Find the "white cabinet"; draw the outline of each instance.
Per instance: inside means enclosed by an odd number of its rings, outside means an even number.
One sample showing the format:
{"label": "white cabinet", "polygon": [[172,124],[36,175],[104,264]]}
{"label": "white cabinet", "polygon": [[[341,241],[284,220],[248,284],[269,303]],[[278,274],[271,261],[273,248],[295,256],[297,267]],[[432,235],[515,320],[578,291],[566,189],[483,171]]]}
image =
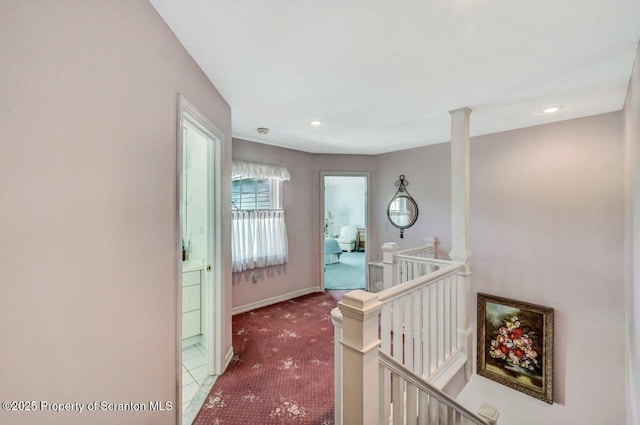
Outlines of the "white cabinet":
{"label": "white cabinet", "polygon": [[183,316],[182,317],[182,335],[183,339],[195,336],[201,334],[201,276],[202,270],[195,270],[193,271],[183,272],[182,305]]}
{"label": "white cabinet", "polygon": [[200,299],[201,285],[192,285],[194,286],[183,287],[183,313],[186,313],[201,309]]}
{"label": "white cabinet", "polygon": [[183,339],[195,336],[201,333],[200,320],[200,310],[189,312],[183,314]]}
{"label": "white cabinet", "polygon": [[193,271],[183,272],[183,287],[185,287],[197,284],[199,285],[201,282],[201,270],[197,270]]}

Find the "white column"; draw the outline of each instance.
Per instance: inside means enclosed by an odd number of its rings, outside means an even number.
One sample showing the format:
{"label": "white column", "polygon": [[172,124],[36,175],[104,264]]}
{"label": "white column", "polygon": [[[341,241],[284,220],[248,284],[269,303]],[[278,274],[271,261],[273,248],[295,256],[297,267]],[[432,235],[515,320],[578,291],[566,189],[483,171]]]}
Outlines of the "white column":
{"label": "white column", "polygon": [[468,107],[449,112],[452,118],[451,141],[451,178],[452,222],[452,248],[449,256],[454,261],[466,264],[470,254],[468,244],[469,200],[469,119],[471,111]]}
{"label": "white column", "polygon": [[375,294],[359,290],[345,294],[342,301],[337,304],[343,316],[342,351],[343,355],[342,360],[343,379],[342,396],[347,401],[342,403],[343,416],[342,423],[352,425],[368,425],[377,423],[379,411],[379,372],[378,349],[380,342],[378,335],[378,318],[382,305]]}
{"label": "white column", "polygon": [[470,191],[469,152],[470,127],[469,123],[471,110],[467,108],[450,111],[452,121],[451,134],[451,189],[452,211],[452,248],[450,252],[450,257],[453,261],[464,264],[464,271],[457,275],[458,295],[458,340],[467,357],[467,362],[465,368],[465,378],[469,380],[472,373],[472,330],[469,317],[470,271],[469,259],[471,255],[468,238],[469,220],[469,195]]}
{"label": "white column", "polygon": [[398,275],[397,254],[399,250],[399,247],[397,243],[389,242],[383,244],[382,248],[383,254],[383,289],[388,289],[398,284]]}

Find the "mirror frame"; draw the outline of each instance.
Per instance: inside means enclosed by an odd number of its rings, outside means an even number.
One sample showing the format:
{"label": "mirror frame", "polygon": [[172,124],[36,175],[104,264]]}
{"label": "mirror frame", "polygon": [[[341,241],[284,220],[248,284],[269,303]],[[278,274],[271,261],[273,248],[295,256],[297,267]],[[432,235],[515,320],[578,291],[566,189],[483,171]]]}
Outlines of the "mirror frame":
{"label": "mirror frame", "polygon": [[[406,229],[414,225],[417,220],[419,213],[418,206],[414,199],[407,193],[397,193],[391,200],[388,205],[387,210],[387,217],[390,223],[395,227],[402,230]],[[398,225],[391,219],[390,212],[390,207],[394,201],[399,198],[405,198],[412,203],[415,209],[415,213],[413,217],[410,222],[406,225],[402,226]]]}
{"label": "mirror frame", "polygon": [[[416,222],[419,215],[419,211],[418,206],[414,199],[410,195],[406,187],[410,184],[405,178],[405,174],[401,174],[398,181],[394,184],[398,188],[395,194],[389,203],[387,207],[387,216],[388,220],[392,225],[400,230],[400,238],[404,238],[404,230],[412,226]],[[401,226],[396,224],[391,220],[390,211],[390,207],[393,202],[400,197],[406,198],[412,203],[415,208],[415,214],[411,221],[407,225]]]}

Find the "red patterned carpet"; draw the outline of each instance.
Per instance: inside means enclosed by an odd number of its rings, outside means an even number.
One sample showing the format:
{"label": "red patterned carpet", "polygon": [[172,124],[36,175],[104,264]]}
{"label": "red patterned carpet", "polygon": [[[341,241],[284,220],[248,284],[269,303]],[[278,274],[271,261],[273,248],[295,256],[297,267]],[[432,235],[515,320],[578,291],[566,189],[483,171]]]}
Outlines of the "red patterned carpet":
{"label": "red patterned carpet", "polygon": [[[288,424],[329,425],[334,423],[334,348],[333,329],[330,312],[336,305],[336,300],[328,293],[316,293],[234,316],[232,325],[234,357],[226,372],[217,381],[193,424],[200,425],[255,425]],[[342,294],[333,294],[337,298]]]}

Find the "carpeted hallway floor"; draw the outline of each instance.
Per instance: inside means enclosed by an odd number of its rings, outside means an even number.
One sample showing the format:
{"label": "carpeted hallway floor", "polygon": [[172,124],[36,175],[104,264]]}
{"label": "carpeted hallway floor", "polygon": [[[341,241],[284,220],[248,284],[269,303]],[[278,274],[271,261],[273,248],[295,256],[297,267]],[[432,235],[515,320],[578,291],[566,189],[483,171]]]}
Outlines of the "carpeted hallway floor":
{"label": "carpeted hallway floor", "polygon": [[194,423],[198,425],[253,425],[290,424],[329,425],[334,423],[334,352],[333,325],[331,321],[330,312],[344,291],[335,291],[335,293],[318,293],[305,296],[234,316],[232,327],[234,358],[224,374],[219,377]]}
{"label": "carpeted hallway floor", "polygon": [[366,257],[364,252],[343,252],[338,263],[326,265],[325,274],[325,289],[348,289],[352,290],[365,288],[365,261]]}

